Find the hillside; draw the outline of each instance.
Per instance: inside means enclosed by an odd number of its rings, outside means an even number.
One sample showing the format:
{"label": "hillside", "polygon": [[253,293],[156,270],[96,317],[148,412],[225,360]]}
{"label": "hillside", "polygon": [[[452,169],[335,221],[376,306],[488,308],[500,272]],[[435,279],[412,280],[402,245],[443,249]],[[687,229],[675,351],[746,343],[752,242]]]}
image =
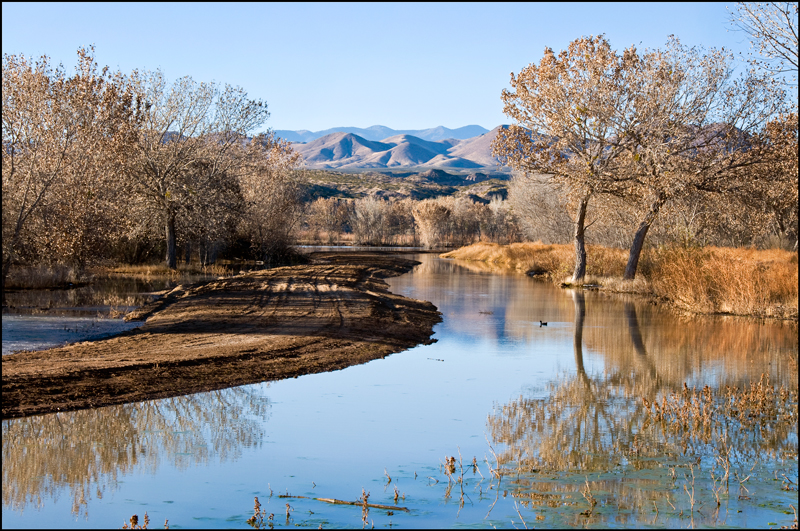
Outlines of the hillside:
{"label": "hillside", "polygon": [[499,126],[493,130],[477,136],[465,139],[450,138],[441,140],[428,140],[406,133],[393,135],[377,141],[368,139],[354,133],[338,132],[329,134],[307,143],[295,143],[292,147],[302,155],[306,167],[312,169],[329,169],[346,170],[391,168],[426,169],[435,168],[457,170],[476,170],[507,171],[499,166],[497,159],[491,155],[491,144],[501,127],[507,126]]}
{"label": "hillside", "polygon": [[506,197],[509,174],[477,172],[463,173],[453,173],[438,169],[431,169],[426,171],[418,172],[363,170],[349,173],[327,170],[302,170],[302,180],[306,183],[304,201],[310,201],[322,197],[358,198],[370,195],[386,198],[405,198],[420,199],[431,198],[444,195],[467,196],[476,201],[488,202],[492,196]]}

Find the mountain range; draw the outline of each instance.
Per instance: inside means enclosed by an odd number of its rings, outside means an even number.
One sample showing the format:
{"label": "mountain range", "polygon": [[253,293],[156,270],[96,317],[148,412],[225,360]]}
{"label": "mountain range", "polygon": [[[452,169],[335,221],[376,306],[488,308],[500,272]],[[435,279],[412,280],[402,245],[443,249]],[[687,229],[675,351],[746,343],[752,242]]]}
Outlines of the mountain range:
{"label": "mountain range", "polygon": [[[450,138],[431,140],[407,133],[396,134],[379,140],[372,140],[348,131],[337,131],[305,143],[293,143],[292,148],[302,155],[306,167],[313,169],[369,169],[392,168],[434,168],[456,170],[484,169],[496,171],[500,170],[497,159],[491,155],[491,144],[500,129],[508,126],[498,126],[490,132],[480,127],[484,132],[475,136],[462,139]],[[468,126],[462,130],[481,126]]]}
{"label": "mountain range", "polygon": [[424,140],[437,141],[450,138],[459,139],[468,139],[488,132],[488,130],[478,125],[470,125],[455,129],[451,129],[441,126],[433,128],[420,130],[396,130],[380,125],[375,125],[367,128],[347,127],[332,128],[322,131],[314,132],[306,130],[274,130],[275,135],[288,141],[298,143],[307,143],[330,134],[342,132],[357,135],[367,140],[377,141],[398,135],[412,135]]}

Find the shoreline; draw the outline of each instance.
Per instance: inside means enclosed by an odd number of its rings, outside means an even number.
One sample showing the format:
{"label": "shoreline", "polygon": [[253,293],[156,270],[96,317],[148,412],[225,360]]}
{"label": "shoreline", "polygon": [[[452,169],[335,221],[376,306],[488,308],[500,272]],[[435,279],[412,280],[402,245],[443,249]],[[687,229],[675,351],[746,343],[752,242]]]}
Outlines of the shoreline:
{"label": "shoreline", "polygon": [[539,241],[504,245],[480,242],[441,254],[440,258],[453,259],[463,264],[472,264],[480,270],[523,274],[568,289],[584,289],[609,294],[639,296],[680,314],[703,316],[729,316],[750,319],[798,322],[797,295],[797,254],[778,250],[759,251],[751,249],[725,248],[679,249],[671,251],[674,255],[650,265],[657,274],[640,272],[634,280],[623,280],[622,273],[625,263],[624,250],[595,246],[588,251],[595,253],[595,272],[587,274],[584,282],[574,283],[568,278],[575,252],[565,244],[543,244]]}
{"label": "shoreline", "polygon": [[38,351],[17,352],[2,357],[3,419],[90,408],[183,395],[342,369],[393,354],[420,344],[430,344],[434,325],[441,321],[441,315],[433,304],[392,294],[383,279],[410,271],[419,262],[379,253],[360,252],[354,253],[314,253],[312,264],[256,271],[203,283],[177,287],[163,297],[132,312],[125,320],[146,320],[144,326],[107,338]]}

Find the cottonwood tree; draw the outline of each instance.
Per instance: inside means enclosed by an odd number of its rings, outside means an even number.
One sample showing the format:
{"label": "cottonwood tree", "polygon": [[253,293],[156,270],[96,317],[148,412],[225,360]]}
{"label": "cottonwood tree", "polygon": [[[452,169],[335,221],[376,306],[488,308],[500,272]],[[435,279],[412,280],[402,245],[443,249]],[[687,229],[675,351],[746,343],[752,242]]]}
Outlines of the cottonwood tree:
{"label": "cottonwood tree", "polygon": [[480,222],[483,213],[483,209],[476,205],[474,201],[466,197],[450,197],[439,199],[446,203],[451,212],[448,225],[444,230],[449,233],[451,245],[464,245],[472,243],[475,239],[479,238],[481,233],[481,226]]}
{"label": "cottonwood tree", "polygon": [[[387,223],[389,231],[389,236],[394,244],[409,244],[416,245],[416,236],[414,219],[413,214],[413,207],[417,202],[410,198],[404,198],[399,200],[394,199],[389,201],[389,208],[387,214]],[[410,242],[407,238],[410,237]]]}
{"label": "cottonwood tree", "polygon": [[752,141],[753,147],[748,153],[759,160],[756,164],[743,166],[726,181],[727,186],[736,189],[734,209],[746,214],[747,224],[767,238],[773,237],[780,246],[797,250],[798,242],[798,113],[789,113],[770,120],[760,135]]}
{"label": "cottonwood tree", "polygon": [[733,56],[728,51],[711,49],[707,54],[695,47],[684,47],[673,35],[664,50],[648,51],[630,61],[636,64],[626,82],[627,104],[617,117],[619,145],[624,147],[623,170],[628,177],[623,194],[629,202],[637,201],[647,206],[634,235],[624,275],[625,279],[634,279],[645,239],[649,230],[666,202],[697,190],[719,194],[722,202],[732,194],[746,193],[744,186],[731,187],[731,177],[738,169],[756,164],[763,156],[763,151],[755,149],[752,139],[770,118],[785,110],[785,94],[776,81],[752,71],[733,79]]}
{"label": "cottonwood tree", "polygon": [[157,217],[163,228],[166,245],[166,265],[174,270],[178,264],[176,250],[178,218],[187,216],[188,209],[201,210],[213,204],[227,205],[229,201],[220,191],[229,190],[233,184],[219,184],[223,180],[234,179],[246,157],[242,147],[249,132],[261,126],[269,116],[265,102],[250,100],[242,88],[227,85],[220,87],[213,83],[197,83],[188,75],[168,85],[161,71],[149,72],[134,71],[129,78],[129,88],[136,96],[136,112],[141,124],[135,146],[127,154],[126,168],[130,181],[131,193],[140,197],[149,207],[151,215]]}
{"label": "cottonwood tree", "polygon": [[598,193],[613,193],[620,182],[624,182],[627,176],[619,171],[618,158],[622,152],[618,142],[617,117],[629,98],[626,79],[637,65],[635,49],[627,50],[622,56],[613,51],[605,36],[582,37],[571,42],[568,48],[557,55],[547,47],[539,64],[530,64],[517,75],[511,74],[511,90],[503,89],[504,113],[516,122],[506,129],[501,129],[493,144],[493,153],[501,162],[524,174],[547,175],[552,182],[562,188],[574,209],[574,229],[575,261],[572,282],[582,282],[586,273],[585,227],[587,209],[591,198]]}
{"label": "cottonwood tree", "polygon": [[335,236],[340,235],[347,220],[345,218],[346,211],[342,206],[342,200],[334,197],[328,198],[319,197],[307,206],[306,218],[308,225],[314,233],[325,232],[327,237],[327,243],[332,244],[336,238]]}
{"label": "cottonwood tree", "polygon": [[293,233],[303,214],[303,208],[300,200],[302,183],[302,177],[296,172],[301,156],[292,150],[290,143],[275,136],[273,131],[255,137],[246,145],[244,163],[240,171],[239,184],[244,203],[240,225],[240,231],[250,241],[255,254],[268,265],[283,261],[291,243]]}
{"label": "cottonwood tree", "polygon": [[94,59],[94,48],[80,48],[78,52],[78,64],[75,75],[68,78],[62,66],[53,69],[47,55],[34,62],[23,55],[4,55],[2,79],[2,133],[3,287],[11,265],[23,255],[57,261],[83,261],[87,253],[115,222],[110,205],[116,197],[115,178],[119,176],[121,146],[130,140],[134,125],[131,110],[131,95],[124,90],[120,74],[112,76],[106,67],[99,71]]}

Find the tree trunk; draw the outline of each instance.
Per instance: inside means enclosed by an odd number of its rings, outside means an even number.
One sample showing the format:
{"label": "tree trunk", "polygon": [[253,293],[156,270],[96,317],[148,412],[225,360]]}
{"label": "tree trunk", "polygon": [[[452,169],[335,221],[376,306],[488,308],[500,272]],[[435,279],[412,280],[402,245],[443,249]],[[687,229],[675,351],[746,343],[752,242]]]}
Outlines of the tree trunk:
{"label": "tree trunk", "polygon": [[585,303],[585,296],[582,290],[573,290],[572,296],[574,305],[574,351],[577,373],[583,383],[590,389],[590,381],[585,371],[582,348],[582,337],[586,312]]}
{"label": "tree trunk", "polygon": [[639,260],[645,238],[650,227],[655,220],[660,209],[664,203],[666,198],[664,192],[660,192],[644,219],[640,224],[635,234],[629,254],[629,259],[627,263],[623,278],[626,280],[631,280],[635,278]]}
{"label": "tree trunk", "polygon": [[7,256],[3,261],[2,280],[2,303],[5,304],[5,283],[11,266],[12,260],[11,256]]}
{"label": "tree trunk", "polygon": [[169,268],[174,270],[177,269],[176,231],[175,230],[175,213],[171,211],[167,215],[167,220],[165,229],[166,231],[166,247],[167,245],[166,263]]}
{"label": "tree trunk", "polygon": [[586,272],[585,226],[585,220],[587,208],[591,193],[590,193],[580,200],[577,218],[575,224],[574,238],[575,252],[575,263],[574,272],[572,278],[572,282],[583,282]]}

